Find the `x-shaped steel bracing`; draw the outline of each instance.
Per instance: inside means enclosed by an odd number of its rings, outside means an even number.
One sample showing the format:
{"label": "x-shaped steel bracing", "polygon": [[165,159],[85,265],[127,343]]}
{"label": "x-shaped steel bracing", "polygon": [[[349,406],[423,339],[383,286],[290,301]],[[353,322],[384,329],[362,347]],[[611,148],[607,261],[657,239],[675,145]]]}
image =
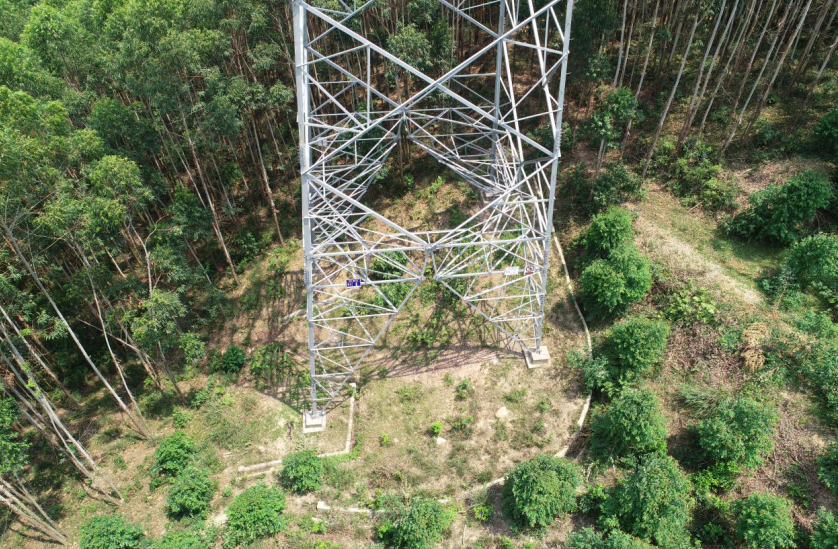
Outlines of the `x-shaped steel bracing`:
{"label": "x-shaped steel bracing", "polygon": [[[496,327],[506,340],[532,352],[541,346],[553,210],[557,174],[572,5],[572,0],[439,0],[441,15],[474,33],[476,48],[455,60],[422,71],[365,35],[364,12],[376,5],[376,1],[317,3],[293,0],[302,183],[304,256],[310,360],[312,417],[324,413],[421,282],[428,277],[440,282]],[[484,199],[478,211],[454,228],[419,231],[403,227],[366,205],[362,199],[402,140],[413,143],[481,192]]]}

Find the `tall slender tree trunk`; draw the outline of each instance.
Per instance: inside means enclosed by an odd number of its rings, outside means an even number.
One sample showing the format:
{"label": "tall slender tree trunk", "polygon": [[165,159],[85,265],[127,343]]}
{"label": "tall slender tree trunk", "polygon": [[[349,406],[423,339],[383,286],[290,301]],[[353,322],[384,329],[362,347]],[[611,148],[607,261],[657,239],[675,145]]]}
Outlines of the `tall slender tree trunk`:
{"label": "tall slender tree trunk", "polygon": [[700,18],[700,16],[697,12],[692,26],[684,53],[676,79],[663,111],[654,135],[652,143],[647,153],[642,176],[644,179],[650,164],[653,153],[659,138],[678,88],[688,56]]}
{"label": "tall slender tree trunk", "polygon": [[22,334],[7,312],[4,307],[0,303],[0,312],[19,340],[25,344],[30,355],[34,358],[41,368],[69,400],[76,409],[80,409],[81,405],[78,401],[69,391],[43,359],[40,354],[29,342]]}
{"label": "tall slender tree trunk", "polygon": [[623,7],[622,20],[620,32],[620,39],[617,66],[612,83],[612,87],[616,88],[621,69],[623,55],[625,31],[628,4],[629,0],[623,0]]}
{"label": "tall slender tree trunk", "polygon": [[92,360],[74,331],[43,284],[37,273],[25,257],[17,242],[18,241],[4,221],[0,220],[0,228],[3,229],[17,256],[41,292],[48,301],[86,361],[90,366],[120,407],[135,426],[139,427],[139,423],[134,415],[128,408]]}
{"label": "tall slender tree trunk", "polygon": [[686,138],[688,131],[693,119],[699,92],[703,79],[707,58],[713,46],[720,23],[723,17],[726,0],[722,0],[722,4],[715,18],[715,21],[711,35],[707,43],[700,65],[699,72],[690,101],[687,111],[685,122],[679,135],[676,148],[676,152],[680,152]]}
{"label": "tall slender tree trunk", "polygon": [[[727,149],[732,142],[736,134],[736,131],[741,123],[745,112],[758,87],[766,68],[767,68],[776,45],[781,35],[787,18],[794,4],[790,3],[778,27],[777,33],[772,40],[769,50],[748,96],[737,117],[732,126],[730,133],[721,150],[721,154],[724,155]],[[766,23],[766,28],[770,20],[770,16]],[[738,107],[738,98],[736,104],[734,108]],[[756,55],[756,50],[752,57]]]}
{"label": "tall slender tree trunk", "polygon": [[273,198],[273,194],[270,185],[262,154],[261,147],[255,122],[255,115],[251,115],[251,121],[254,137],[256,141],[255,146],[258,156],[260,170],[263,178],[264,186],[269,208],[272,216],[280,245],[284,245],[284,240],[281,231],[277,213]]}
{"label": "tall slender tree trunk", "polygon": [[35,502],[22,485],[17,489],[4,478],[0,477],[0,503],[13,511],[21,520],[56,542],[62,545],[69,545],[69,540],[54,521],[43,510],[39,505],[27,504],[26,499]]}
{"label": "tall slender tree trunk", "polygon": [[[646,73],[650,57],[653,47],[653,43],[656,32],[658,22],[657,18],[660,0],[656,0],[655,8],[654,10],[652,27],[650,33],[647,49],[637,88],[635,94],[635,100],[638,101]],[[621,148],[621,155],[624,150],[628,140],[633,122],[634,115],[633,112],[629,119],[622,143]]]}
{"label": "tall slender tree trunk", "polygon": [[758,118],[773,88],[782,67],[790,50],[795,42],[800,33],[813,0],[808,0],[805,7],[800,15],[800,19],[792,35],[788,41],[787,45],[776,64],[776,66],[771,78],[767,85],[743,134],[743,139],[747,137],[754,124]]}
{"label": "tall slender tree trunk", "polygon": [[835,50],[838,45],[838,37],[829,48],[825,57],[822,63],[814,81],[807,95],[804,105],[808,105],[808,103],[815,88],[817,87],[825,69],[829,62]]}
{"label": "tall slender tree trunk", "polygon": [[752,0],[746,19],[741,26],[737,37],[734,41],[735,45],[732,53],[728,56],[722,73],[717,80],[716,85],[707,103],[698,132],[699,136],[703,134],[708,118],[716,99],[717,95],[724,85],[728,77],[731,73],[730,69],[734,64],[734,60],[738,58],[748,39],[743,40],[748,30],[751,26],[750,21],[754,16],[754,10],[757,0]]}

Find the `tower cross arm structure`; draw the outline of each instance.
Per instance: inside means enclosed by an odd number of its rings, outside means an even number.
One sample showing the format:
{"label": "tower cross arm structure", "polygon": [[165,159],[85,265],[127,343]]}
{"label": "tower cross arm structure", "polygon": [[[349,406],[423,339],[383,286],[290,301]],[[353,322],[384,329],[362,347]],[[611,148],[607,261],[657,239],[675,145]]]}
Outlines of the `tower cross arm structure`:
{"label": "tower cross arm structure", "polygon": [[[453,27],[473,38],[468,51],[443,40],[435,59],[419,59],[369,31],[380,18],[381,3],[339,0],[329,4],[292,0],[302,183],[303,230],[311,405],[304,420],[310,428],[323,427],[326,412],[340,399],[356,372],[422,281],[430,278],[442,284],[495,327],[500,340],[531,354],[542,349],[545,296],[560,144],[573,0],[438,0],[424,27],[400,26],[396,34],[430,32],[451,38]],[[478,190],[483,199],[457,226],[418,230],[389,219],[366,200],[369,187],[378,181],[387,181],[397,155],[401,166],[411,145],[445,166]]]}

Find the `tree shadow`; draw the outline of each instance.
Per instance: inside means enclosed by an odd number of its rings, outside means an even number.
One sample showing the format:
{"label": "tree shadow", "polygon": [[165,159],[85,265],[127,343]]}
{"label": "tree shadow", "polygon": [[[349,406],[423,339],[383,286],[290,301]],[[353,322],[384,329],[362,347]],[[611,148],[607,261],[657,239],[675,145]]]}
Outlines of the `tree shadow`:
{"label": "tree shadow", "polygon": [[9,534],[19,536],[28,540],[36,542],[46,547],[47,546],[63,547],[64,545],[48,537],[33,527],[27,525],[20,521],[10,522],[6,530]]}

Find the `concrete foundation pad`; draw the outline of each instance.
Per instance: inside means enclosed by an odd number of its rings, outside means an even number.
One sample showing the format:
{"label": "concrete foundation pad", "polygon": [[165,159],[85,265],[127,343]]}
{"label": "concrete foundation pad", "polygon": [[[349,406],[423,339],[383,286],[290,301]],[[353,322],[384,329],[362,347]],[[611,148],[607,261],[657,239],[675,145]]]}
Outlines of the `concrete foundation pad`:
{"label": "concrete foundation pad", "polygon": [[303,413],[303,434],[315,433],[324,431],[326,427],[326,413],[320,412],[314,415],[310,410]]}
{"label": "concrete foundation pad", "polygon": [[525,357],[528,369],[531,369],[550,366],[551,362],[551,356],[547,347],[542,345],[537,351],[525,351]]}

